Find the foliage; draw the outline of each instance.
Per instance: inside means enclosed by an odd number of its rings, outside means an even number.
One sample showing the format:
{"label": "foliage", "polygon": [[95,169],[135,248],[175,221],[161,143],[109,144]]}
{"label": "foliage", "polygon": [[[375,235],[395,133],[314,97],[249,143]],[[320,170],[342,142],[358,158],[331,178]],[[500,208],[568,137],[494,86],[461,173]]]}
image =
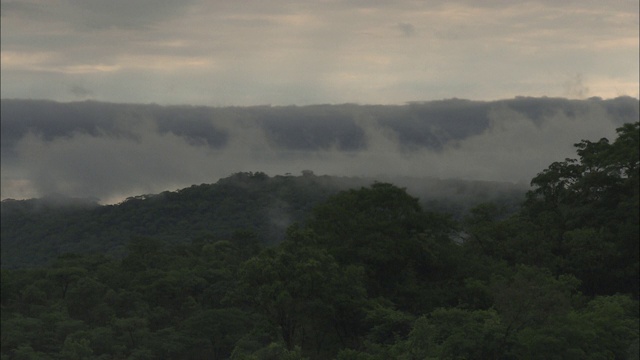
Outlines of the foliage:
{"label": "foliage", "polygon": [[[213,184],[202,184],[175,191],[166,191],[159,194],[130,197],[118,204],[101,206],[94,201],[59,196],[25,200],[2,200],[1,205],[2,226],[0,232],[2,268],[19,268],[49,265],[58,256],[69,252],[81,254],[98,253],[121,259],[128,253],[127,244],[134,237],[148,237],[174,244],[188,244],[193,241],[213,240],[235,240],[234,234],[241,233],[250,234],[263,244],[276,244],[285,238],[286,230],[291,224],[303,221],[311,212],[313,208],[341,190],[370,185],[375,180],[368,178],[353,178],[315,175],[306,169],[301,176],[286,175],[270,177],[260,172],[236,173]],[[449,212],[460,218],[466,210],[487,199],[498,201],[514,211],[525,190],[510,183],[494,183],[453,180],[398,178],[397,180],[411,184],[414,193],[419,195],[422,203],[433,209]]]}

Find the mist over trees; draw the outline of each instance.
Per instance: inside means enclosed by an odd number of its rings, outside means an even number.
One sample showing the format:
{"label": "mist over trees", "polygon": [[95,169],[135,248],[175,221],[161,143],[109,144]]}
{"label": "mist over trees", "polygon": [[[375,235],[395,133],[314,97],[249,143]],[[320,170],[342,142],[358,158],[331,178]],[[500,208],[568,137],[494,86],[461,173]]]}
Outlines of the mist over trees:
{"label": "mist over trees", "polygon": [[[79,253],[101,253],[120,258],[125,252],[127,239],[138,236],[149,236],[173,243],[186,243],[200,239],[232,239],[237,232],[253,234],[262,244],[273,244],[282,241],[289,226],[306,218],[314,207],[339,191],[371,185],[377,180],[369,178],[317,176],[310,171],[304,171],[302,175],[280,175],[272,177],[260,172],[237,173],[219,180],[214,184],[201,184],[178,190],[130,197],[118,204],[102,206],[93,199],[64,197],[60,195],[28,200],[5,200],[1,202],[1,220],[0,237],[2,242],[1,263],[3,268],[39,266],[47,264],[58,256],[68,252]],[[527,187],[506,183],[443,180],[423,178],[396,178],[397,184],[403,186],[412,194],[420,198],[421,204],[435,211],[447,212],[460,220],[470,208],[484,202],[493,201],[509,211],[516,211]]]}
{"label": "mist over trees", "polygon": [[639,115],[637,99],[623,97],[607,100],[596,98],[581,100],[518,97],[513,99],[485,102],[456,99],[411,103],[395,106],[343,104],[339,105],[231,107],[173,106],[104,103],[91,101],[68,103],[34,100],[1,99],[2,198],[31,198],[57,193],[73,197],[95,197],[106,203],[115,203],[129,196],[177,189],[200,183],[211,183],[232,173],[260,171],[274,176],[309,169],[320,175],[377,177],[382,176],[431,177],[435,178],[519,182],[526,183],[538,170],[558,158],[572,155],[571,143],[600,136],[614,136],[616,127],[636,120]]}
{"label": "mist over trees", "polygon": [[[218,188],[204,185],[159,195],[134,197],[117,206],[106,207],[78,200],[62,209],[57,201],[5,201],[19,221],[28,222],[30,215],[55,210],[88,214],[97,209],[140,209],[154,219],[154,201],[172,198],[160,211],[172,214],[155,226],[180,229],[188,211],[221,206],[227,196],[246,211],[266,205],[257,183],[273,184],[267,192],[286,192],[291,206],[307,215],[287,228],[283,241],[267,246],[259,240],[262,231],[236,231],[225,237],[206,236],[180,241],[153,236],[132,236],[119,259],[101,254],[64,254],[47,266],[24,269],[1,269],[2,357],[36,359],[184,358],[189,359],[533,359],[638,359],[640,339],[639,288],[640,122],[620,125],[615,139],[583,140],[574,145],[576,155],[547,165],[532,178],[532,188],[522,198],[522,206],[512,210],[496,202],[477,205],[460,218],[432,209],[397,185],[381,182],[337,191],[308,184],[331,180],[306,171],[301,177],[270,177],[263,173],[240,173],[218,182],[227,195],[216,199],[201,196]],[[129,215],[103,222],[126,225]],[[199,206],[179,206],[186,200],[200,199]],[[77,223],[66,223],[63,228],[82,226]]]}

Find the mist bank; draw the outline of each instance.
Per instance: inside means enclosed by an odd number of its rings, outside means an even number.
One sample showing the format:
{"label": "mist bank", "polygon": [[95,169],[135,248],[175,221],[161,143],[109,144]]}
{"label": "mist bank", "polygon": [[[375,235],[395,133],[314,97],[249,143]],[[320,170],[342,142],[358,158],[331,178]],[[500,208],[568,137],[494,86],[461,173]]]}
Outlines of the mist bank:
{"label": "mist bank", "polygon": [[236,172],[259,171],[271,175],[296,174],[308,169],[319,175],[371,177],[389,179],[404,177],[510,182],[524,184],[552,162],[574,156],[573,144],[583,139],[595,140],[614,137],[616,128],[624,123],[637,121],[639,116],[638,99],[625,97],[606,100],[595,98],[584,100],[519,97],[513,99],[485,102],[456,99],[410,103],[403,105],[361,105],[353,104],[298,106],[211,107],[195,106],[161,106],[153,104],[120,104],[89,101],[68,103],[34,100],[5,99],[1,100],[1,198],[25,199],[54,193],[68,196],[98,198],[104,203],[114,203],[130,196],[179,189],[193,184],[210,183]]}

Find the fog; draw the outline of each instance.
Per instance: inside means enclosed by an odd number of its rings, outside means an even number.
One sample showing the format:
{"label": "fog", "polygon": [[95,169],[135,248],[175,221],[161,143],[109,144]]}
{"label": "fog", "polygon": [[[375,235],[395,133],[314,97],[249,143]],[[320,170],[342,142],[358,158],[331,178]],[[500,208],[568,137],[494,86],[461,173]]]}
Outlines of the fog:
{"label": "fog", "polygon": [[455,99],[395,105],[341,105],[222,107],[169,106],[88,102],[60,103],[48,101],[2,99],[1,105],[1,199],[39,197],[54,193],[68,196],[99,198],[102,203],[115,203],[129,196],[173,190],[195,184],[216,182],[219,178],[243,171],[261,171],[270,175],[297,174],[304,170],[311,170],[318,175],[381,177],[392,181],[394,177],[415,177],[495,181],[525,184],[552,162],[575,156],[573,144],[585,139],[615,138],[615,129],[624,123],[638,121],[638,99],[621,97],[613,99],[570,100],[558,98],[522,98],[485,102]]}

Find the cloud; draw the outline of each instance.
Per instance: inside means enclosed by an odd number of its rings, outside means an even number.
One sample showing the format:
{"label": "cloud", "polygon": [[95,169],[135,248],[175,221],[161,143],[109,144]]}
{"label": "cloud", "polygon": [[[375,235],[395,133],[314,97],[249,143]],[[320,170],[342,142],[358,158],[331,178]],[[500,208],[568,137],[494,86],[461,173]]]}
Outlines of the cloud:
{"label": "cloud", "polygon": [[638,100],[631,98],[576,100],[553,98],[516,98],[508,100],[482,102],[457,99],[406,104],[401,106],[328,105],[275,107],[268,106],[240,107],[167,106],[89,102],[59,103],[40,101],[2,100],[2,183],[2,198],[22,198],[57,193],[77,197],[96,197],[109,204],[130,196],[172,190],[200,183],[212,183],[235,172],[262,171],[272,175],[300,172],[309,169],[320,175],[393,177],[408,176],[515,182],[526,182],[552,162],[575,156],[573,145],[583,139],[615,138],[615,128],[626,122],[638,121]]}

